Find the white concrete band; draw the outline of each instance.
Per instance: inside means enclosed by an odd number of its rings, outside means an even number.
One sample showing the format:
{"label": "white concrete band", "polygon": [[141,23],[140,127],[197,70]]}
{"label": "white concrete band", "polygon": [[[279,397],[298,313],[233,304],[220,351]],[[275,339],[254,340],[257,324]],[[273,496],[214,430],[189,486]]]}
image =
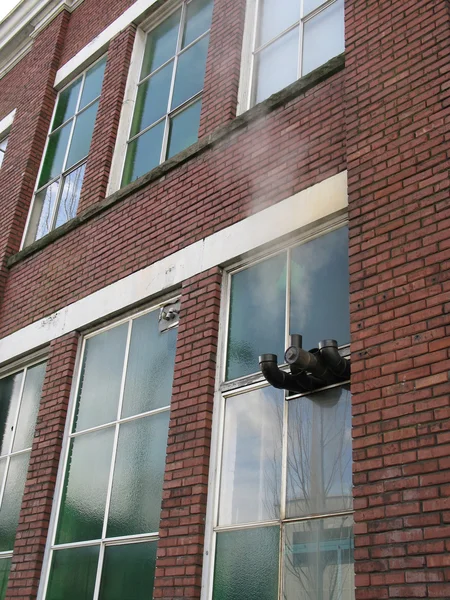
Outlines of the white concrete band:
{"label": "white concrete band", "polygon": [[8,133],[13,123],[15,114],[16,113],[16,109],[15,109],[7,115],[2,119],[0,121],[0,137],[3,137],[4,134]]}

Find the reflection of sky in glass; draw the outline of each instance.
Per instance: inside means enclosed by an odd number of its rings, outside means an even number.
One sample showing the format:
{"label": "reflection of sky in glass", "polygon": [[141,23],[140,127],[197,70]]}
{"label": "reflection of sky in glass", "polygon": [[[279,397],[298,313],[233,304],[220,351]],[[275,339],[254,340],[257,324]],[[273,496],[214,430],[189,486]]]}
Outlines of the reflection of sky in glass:
{"label": "reflection of sky in glass", "polygon": [[70,173],[65,179],[60,203],[58,208],[58,212],[55,227],[58,227],[71,219],[75,217],[81,192],[85,168],[86,164],[84,164]]}
{"label": "reflection of sky in glass", "polygon": [[36,203],[37,205],[42,202],[42,207],[36,233],[35,240],[39,239],[48,233],[51,229],[55,203],[57,199],[59,184],[59,180],[58,180],[50,185],[36,196]]}

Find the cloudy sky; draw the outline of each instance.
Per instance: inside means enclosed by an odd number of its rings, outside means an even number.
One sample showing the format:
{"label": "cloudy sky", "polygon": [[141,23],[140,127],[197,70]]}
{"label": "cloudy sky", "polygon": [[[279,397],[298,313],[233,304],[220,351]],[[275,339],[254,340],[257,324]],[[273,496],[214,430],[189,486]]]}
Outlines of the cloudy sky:
{"label": "cloudy sky", "polygon": [[19,4],[20,0],[1,0],[0,3],[0,20],[1,20],[18,4]]}

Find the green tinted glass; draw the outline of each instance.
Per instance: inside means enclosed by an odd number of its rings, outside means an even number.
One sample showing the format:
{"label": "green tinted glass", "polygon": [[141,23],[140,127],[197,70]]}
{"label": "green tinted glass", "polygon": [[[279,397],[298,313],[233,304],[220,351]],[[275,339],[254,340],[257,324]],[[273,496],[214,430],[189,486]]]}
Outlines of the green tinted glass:
{"label": "green tinted glass", "polygon": [[64,164],[64,159],[73,122],[72,120],[60,129],[50,135],[39,182],[39,188],[62,172]]}
{"label": "green tinted glass", "polygon": [[202,90],[203,86],[209,37],[208,35],[189,48],[188,50],[179,55],[174,87],[171,109],[174,109],[193,96]]}
{"label": "green tinted glass", "polygon": [[2,558],[0,561],[0,600],[4,600],[8,583],[9,576],[11,564],[11,558]]}
{"label": "green tinted glass", "polygon": [[23,372],[21,372],[10,376],[0,379],[0,455],[4,455],[9,453],[13,434],[21,387],[23,375]]}
{"label": "green tinted glass", "polygon": [[80,110],[86,106],[96,98],[100,96],[106,63],[106,57],[105,57],[90,69],[86,74],[83,90],[80,103]]}
{"label": "green tinted glass", "polygon": [[94,589],[97,570],[99,546],[89,546],[87,547],[66,549],[53,552],[53,557],[46,597],[46,600],[92,600]]}
{"label": "green tinted glass", "polygon": [[6,479],[6,484],[0,512],[0,551],[11,551],[13,548],[25,484],[30,453],[26,452],[12,457],[11,458]]}
{"label": "green tinted glass", "polygon": [[76,122],[65,169],[68,169],[85,157],[87,156],[91,142],[98,106],[98,102],[96,102],[77,116]]}
{"label": "green tinted glass", "polygon": [[137,96],[131,131],[131,137],[135,135],[165,115],[168,109],[168,101],[173,69],[173,61],[172,61],[144,82],[139,88]]}
{"label": "green tinted glass", "polygon": [[181,11],[179,10],[172,15],[148,34],[146,45],[141,73],[141,80],[175,55],[179,28]]}
{"label": "green tinted glass", "polygon": [[213,9],[213,0],[193,0],[187,5],[187,9],[185,29],[183,37],[183,47],[187,46],[210,28]]}
{"label": "green tinted glass", "polygon": [[175,116],[171,119],[168,148],[168,154],[167,158],[170,158],[196,142],[198,138],[198,133],[200,120],[201,104],[201,99]]}
{"label": "green tinted glass", "polygon": [[33,438],[35,425],[38,412],[43,382],[44,382],[45,370],[46,365],[43,363],[28,369],[27,371],[18,419],[14,441],[13,451],[18,451],[26,448],[31,447]]}
{"label": "green tinted glass", "polygon": [[59,95],[56,111],[52,129],[55,129],[74,115],[76,110],[82,78],[80,78],[63,91]]}
{"label": "green tinted glass", "polygon": [[146,132],[133,141],[129,143],[122,182],[122,185],[126,185],[148,172],[160,164],[161,151],[165,122],[163,121]]}

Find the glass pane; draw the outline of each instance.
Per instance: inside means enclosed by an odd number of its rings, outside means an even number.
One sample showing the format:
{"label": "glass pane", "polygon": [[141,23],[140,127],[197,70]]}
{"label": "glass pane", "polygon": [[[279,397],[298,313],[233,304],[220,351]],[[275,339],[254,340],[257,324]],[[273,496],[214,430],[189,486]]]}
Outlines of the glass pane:
{"label": "glass pane", "polygon": [[6,482],[2,504],[0,510],[0,551],[9,551],[13,550],[16,532],[25,484],[30,454],[31,453],[27,452],[22,454],[11,457]]}
{"label": "glass pane", "polygon": [[39,239],[51,231],[55,204],[57,200],[60,180],[57,180],[36,195],[29,227],[27,238],[29,244],[36,240]]}
{"label": "glass pane", "polygon": [[354,600],[355,596],[353,558],[353,526],[351,517],[312,520],[285,525],[285,534],[286,544],[284,558],[284,592],[283,599],[288,600]]}
{"label": "glass pane", "polygon": [[25,382],[20,409],[14,442],[13,451],[17,451],[31,447],[38,413],[43,383],[45,374],[46,364],[43,363],[28,369]]}
{"label": "glass pane", "polygon": [[267,387],[249,393],[231,397],[226,400],[220,497],[219,524],[224,525],[272,520],[280,517],[281,462],[284,399],[283,392],[272,387]]}
{"label": "glass pane", "polygon": [[100,95],[106,63],[106,57],[92,67],[86,74],[86,76],[80,103],[80,110]]}
{"label": "glass pane", "polygon": [[133,323],[122,411],[122,418],[170,405],[173,379],[177,333],[178,329],[174,328],[163,333],[159,332],[158,325],[159,311],[153,311],[135,320]]}
{"label": "glass pane", "polygon": [[74,115],[76,111],[79,94],[81,83],[81,77],[77,81],[61,92],[58,98],[57,106],[54,120],[52,128],[54,130],[68,119]]}
{"label": "glass pane", "polygon": [[114,435],[114,426],[106,429],[87,434],[74,438],[71,442],[67,470],[61,504],[56,544],[101,538],[102,530]]}
{"label": "glass pane", "polygon": [[304,24],[303,53],[303,57],[302,76],[308,73],[344,51],[344,0],[339,0]]}
{"label": "glass pane", "polygon": [[23,371],[0,380],[0,455],[4,455],[10,453],[10,447],[14,431],[15,422],[19,399],[21,385],[22,383]]}
{"label": "glass pane", "polygon": [[201,104],[201,99],[175,116],[171,121],[168,148],[168,158],[172,157],[186,148],[195,143],[198,139],[198,132],[200,120]]}
{"label": "glass pane", "polygon": [[277,354],[281,363],[284,359],[285,343],[286,266],[286,253],[282,253],[233,275],[231,284],[230,317],[227,364],[227,379],[232,379],[260,371],[258,356],[265,353]]}
{"label": "glass pane", "polygon": [[169,410],[163,413],[129,422],[121,425],[113,481],[112,493],[107,533],[108,537],[154,532],[158,531],[159,527],[163,480],[165,463],[169,416]]}
{"label": "glass pane", "polygon": [[65,177],[60,202],[58,208],[57,216],[55,224],[55,228],[65,223],[76,216],[77,209],[81,193],[86,163],[84,163]]}
{"label": "glass pane", "polygon": [[166,62],[175,55],[181,14],[181,10],[179,10],[172,15],[152,31],[148,34],[141,73],[141,79],[153,71]]}
{"label": "glass pane", "polygon": [[185,29],[183,37],[183,48],[191,43],[210,28],[213,9],[213,0],[192,0],[187,6],[187,13]]}
{"label": "glass pane", "polygon": [[255,100],[257,103],[262,101],[295,81],[298,76],[298,57],[299,29],[296,28],[291,31],[263,50],[256,57],[256,83]]}
{"label": "glass pane", "polygon": [[4,600],[8,583],[9,576],[11,564],[11,558],[2,558],[0,561],[0,600]]}
{"label": "glass pane", "polygon": [[86,341],[78,395],[78,403],[73,430],[79,431],[116,420],[125,352],[126,341],[129,324],[125,323],[92,337]]}
{"label": "glass pane", "polygon": [[94,590],[97,568],[99,550],[99,546],[87,546],[89,547],[74,548],[54,551],[52,564],[46,596],[46,600],[92,600]]}
{"label": "glass pane", "polygon": [[238,531],[222,532],[217,535],[213,595],[213,600],[278,600],[279,540],[279,527],[265,527]]}
{"label": "glass pane", "polygon": [[171,108],[174,109],[181,104],[202,90],[203,86],[209,37],[208,35],[192,46],[179,56],[176,74]]}
{"label": "glass pane", "polygon": [[259,35],[258,46],[263,45],[292,25],[300,20],[300,4],[299,0],[263,0],[261,3],[261,15]]}
{"label": "glass pane", "polygon": [[152,597],[156,558],[157,541],[153,542],[137,543],[132,544],[106,547],[105,551],[99,600],[148,600]]}
{"label": "glass pane", "polygon": [[160,164],[161,150],[165,124],[165,120],[143,134],[135,140],[129,143],[122,182],[122,185],[126,185],[140,177]]}
{"label": "glass pane", "polygon": [[41,174],[39,181],[39,187],[41,187],[62,172],[64,160],[73,121],[71,121],[57,131],[50,135]]}
{"label": "glass pane", "polygon": [[351,425],[351,395],[347,388],[334,388],[289,402],[288,432],[287,481],[286,516],[290,517],[337,512],[352,509],[352,448]]}
{"label": "glass pane", "polygon": [[98,102],[96,102],[83,112],[77,117],[66,166],[64,167],[68,169],[83,158],[87,156],[91,142],[98,106]]}
{"label": "glass pane", "polygon": [[303,16],[306,16],[311,12],[326,2],[326,0],[303,0]]}
{"label": "glass pane", "polygon": [[349,304],[348,230],[346,226],[337,230],[315,239],[292,250],[291,257],[291,311],[290,332],[303,334],[303,348],[308,349],[315,348],[322,339],[336,339],[339,345],[350,343]]}
{"label": "glass pane", "polygon": [[140,86],[137,96],[130,138],[165,115],[168,111],[168,102],[174,62],[172,61]]}

